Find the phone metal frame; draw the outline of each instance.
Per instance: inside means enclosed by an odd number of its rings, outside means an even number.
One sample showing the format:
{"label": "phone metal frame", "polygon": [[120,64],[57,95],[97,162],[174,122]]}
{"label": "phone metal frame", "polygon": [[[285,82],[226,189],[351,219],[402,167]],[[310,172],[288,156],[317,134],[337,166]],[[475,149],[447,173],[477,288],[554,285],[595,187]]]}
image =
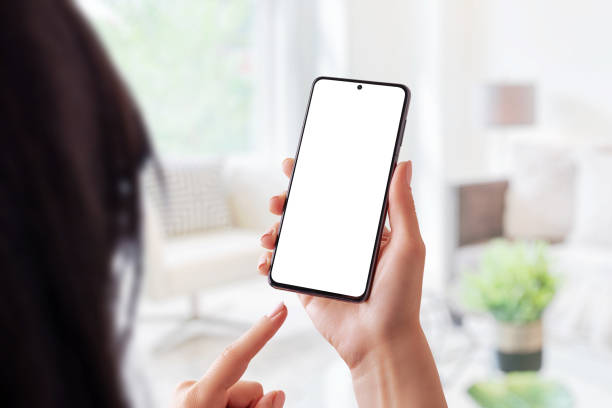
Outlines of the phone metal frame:
{"label": "phone metal frame", "polygon": [[[380,248],[380,244],[388,207],[388,198],[390,185],[393,173],[396,166],[400,148],[402,144],[406,121],[411,95],[409,88],[402,84],[333,77],[325,76],[320,76],[315,78],[312,84],[309,98],[295,157],[294,165],[289,182],[286,199],[281,217],[274,251],[272,255],[268,277],[268,281],[271,286],[278,289],[317,296],[358,303],[366,301],[370,294]],[[319,80],[329,80],[383,86],[399,87],[404,91],[405,95],[395,143],[393,156],[390,166],[384,198],[379,219],[379,225],[374,245],[366,287],[363,294],[359,296],[351,296],[309,288],[286,284],[274,281],[272,274],[277,244],[281,234],[286,207],[290,197],[293,176],[298,162],[300,149],[315,86]]]}

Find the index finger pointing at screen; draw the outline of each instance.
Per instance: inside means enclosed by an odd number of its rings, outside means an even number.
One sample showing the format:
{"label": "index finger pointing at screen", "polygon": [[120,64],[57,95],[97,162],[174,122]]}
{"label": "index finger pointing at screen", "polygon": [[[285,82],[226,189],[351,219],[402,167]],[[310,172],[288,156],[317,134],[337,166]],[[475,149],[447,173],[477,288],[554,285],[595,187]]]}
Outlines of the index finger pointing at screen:
{"label": "index finger pointing at screen", "polygon": [[287,315],[287,309],[282,302],[269,314],[260,319],[257,323],[237,340],[225,349],[222,355],[218,357],[209,370],[199,382],[196,386],[221,390],[226,390],[237,382],[246,370],[250,361],[276,333],[283,323]]}

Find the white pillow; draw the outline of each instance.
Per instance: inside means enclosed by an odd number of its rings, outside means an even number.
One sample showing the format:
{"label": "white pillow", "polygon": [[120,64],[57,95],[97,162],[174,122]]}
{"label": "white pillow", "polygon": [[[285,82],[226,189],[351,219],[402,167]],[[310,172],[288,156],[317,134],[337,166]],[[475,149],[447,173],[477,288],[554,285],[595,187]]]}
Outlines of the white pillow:
{"label": "white pillow", "polygon": [[222,180],[222,163],[218,161],[210,161],[200,162],[192,160],[167,160],[162,160],[162,178],[158,181],[152,173],[145,176],[145,187],[160,210],[166,235],[175,236],[209,229],[226,227],[230,225],[230,212]]}
{"label": "white pillow", "polygon": [[570,150],[566,147],[537,144],[522,142],[513,144],[511,153],[513,165],[505,198],[504,225],[504,235],[511,238],[522,239],[542,239],[552,241],[561,241],[566,238],[572,226],[575,167]]}
{"label": "white pillow", "polygon": [[576,202],[573,228],[570,239],[572,243],[587,246],[598,246],[612,248],[612,150],[597,149],[585,153],[579,158],[576,188]]}

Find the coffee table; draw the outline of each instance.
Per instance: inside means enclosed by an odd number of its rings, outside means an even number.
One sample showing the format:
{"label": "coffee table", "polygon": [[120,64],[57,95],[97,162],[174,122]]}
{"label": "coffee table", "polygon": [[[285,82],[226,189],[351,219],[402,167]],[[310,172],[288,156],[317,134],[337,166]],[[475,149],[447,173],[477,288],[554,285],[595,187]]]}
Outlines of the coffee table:
{"label": "coffee table", "polygon": [[[462,327],[449,327],[443,337],[445,343],[439,344],[432,338],[431,343],[438,365],[449,406],[474,408],[478,406],[467,393],[467,389],[475,382],[495,378],[500,378],[504,375],[496,368],[494,356],[493,336],[494,325],[490,318],[483,316],[467,316]],[[553,334],[545,337],[543,368],[539,374],[544,378],[558,381],[566,387],[573,396],[575,407],[587,407],[612,406],[612,350],[593,346],[577,340],[557,339]]]}

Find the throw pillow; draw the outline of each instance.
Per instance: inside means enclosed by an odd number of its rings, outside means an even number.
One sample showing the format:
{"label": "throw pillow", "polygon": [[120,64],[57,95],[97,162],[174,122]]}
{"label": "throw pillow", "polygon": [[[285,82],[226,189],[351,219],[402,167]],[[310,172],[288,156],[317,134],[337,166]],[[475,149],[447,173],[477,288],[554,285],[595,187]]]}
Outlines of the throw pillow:
{"label": "throw pillow", "polygon": [[512,146],[513,169],[509,179],[509,186],[506,194],[504,218],[504,235],[511,238],[524,239],[542,239],[552,241],[560,241],[565,239],[571,228],[573,212],[575,167],[570,150],[566,147],[531,144],[524,142]]}
{"label": "throw pillow", "polygon": [[145,175],[145,189],[159,209],[161,214],[166,235],[171,236],[181,235],[209,229],[226,227],[230,225],[230,213],[222,180],[223,167],[221,162],[215,161],[199,162],[177,160],[162,160],[162,175],[159,180],[152,174]]}
{"label": "throw pillow", "polygon": [[612,248],[612,150],[595,149],[581,155],[578,162],[578,167],[576,191],[576,208],[573,228],[570,238],[573,243],[588,246],[599,246]]}

